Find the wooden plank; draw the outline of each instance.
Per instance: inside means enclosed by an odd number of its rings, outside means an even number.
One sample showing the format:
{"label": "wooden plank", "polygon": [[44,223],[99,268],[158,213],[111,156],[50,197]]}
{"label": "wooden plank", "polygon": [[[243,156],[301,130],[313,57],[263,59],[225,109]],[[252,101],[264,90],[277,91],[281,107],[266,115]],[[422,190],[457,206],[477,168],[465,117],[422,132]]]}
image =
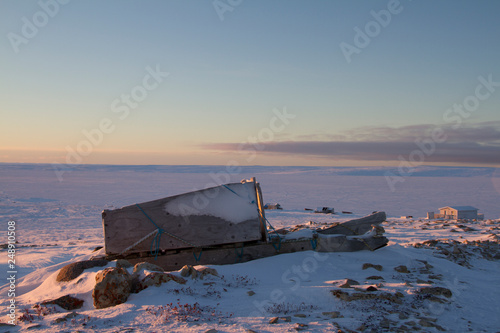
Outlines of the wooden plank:
{"label": "wooden plank", "polygon": [[[240,183],[230,184],[156,200],[139,204],[140,207],[133,205],[114,210],[106,210],[102,213],[105,243],[105,251],[107,255],[119,254],[128,249],[125,253],[131,253],[147,251],[151,250],[155,234],[156,225],[165,231],[161,236],[159,246],[160,250],[213,246],[213,245],[261,240],[266,239],[262,232],[262,226],[263,222],[259,212],[257,195],[255,183],[249,182],[244,184]],[[225,219],[226,211],[221,212],[222,216],[200,214],[213,206],[212,212],[224,208],[225,202],[228,199],[242,205],[247,211],[248,219],[243,221]],[[167,207],[172,207],[186,213],[182,215],[169,213]],[[129,249],[130,246],[147,236],[151,237]],[[228,211],[234,207],[227,207]],[[255,210],[251,209],[252,204]],[[249,211],[253,211],[249,216]]]}
{"label": "wooden plank", "polygon": [[331,227],[321,230],[317,230],[318,233],[327,235],[332,234],[355,235],[361,235],[371,230],[371,226],[375,224],[380,224],[386,220],[386,216],[385,212],[377,212],[365,217],[337,224]]}
{"label": "wooden plank", "polygon": [[364,250],[373,250],[385,246],[388,241],[386,237],[372,237],[361,240],[340,235],[338,236],[331,236],[321,237],[315,242],[309,239],[290,242],[282,242],[281,245],[261,242],[256,244],[249,244],[241,246],[234,246],[233,248],[211,249],[198,249],[182,250],[178,253],[159,256],[157,258],[150,256],[147,257],[125,258],[133,264],[146,261],[153,263],[163,268],[168,271],[178,270],[185,265],[205,265],[214,264],[218,265],[231,264],[253,260],[272,256],[280,254],[314,250],[318,252],[350,252]]}

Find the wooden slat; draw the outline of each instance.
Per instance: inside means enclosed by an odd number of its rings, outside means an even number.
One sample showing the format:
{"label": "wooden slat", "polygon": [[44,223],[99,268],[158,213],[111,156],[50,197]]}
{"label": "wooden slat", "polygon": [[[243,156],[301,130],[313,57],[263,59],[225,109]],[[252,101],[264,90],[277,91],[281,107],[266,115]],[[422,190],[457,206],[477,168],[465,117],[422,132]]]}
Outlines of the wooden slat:
{"label": "wooden slat", "polygon": [[316,248],[311,240],[303,240],[292,242],[281,243],[281,247],[277,244],[264,243],[252,244],[244,246],[236,246],[232,248],[212,249],[204,249],[201,253],[199,249],[183,250],[176,254],[171,254],[154,257],[125,258],[133,264],[146,261],[153,263],[168,271],[178,270],[185,265],[205,265],[214,264],[218,265],[231,264],[263,258],[280,254],[314,250],[318,252],[350,252],[364,250],[374,250],[386,245],[388,241],[386,237],[373,237],[362,240],[354,239],[349,239],[344,236],[332,236],[321,238],[316,244]]}
{"label": "wooden slat", "polygon": [[317,230],[318,233],[327,235],[328,234],[358,235],[361,235],[371,230],[372,225],[380,224],[386,220],[386,216],[385,212],[377,212],[373,214],[362,218],[361,218],[337,224],[331,227],[321,230]]}

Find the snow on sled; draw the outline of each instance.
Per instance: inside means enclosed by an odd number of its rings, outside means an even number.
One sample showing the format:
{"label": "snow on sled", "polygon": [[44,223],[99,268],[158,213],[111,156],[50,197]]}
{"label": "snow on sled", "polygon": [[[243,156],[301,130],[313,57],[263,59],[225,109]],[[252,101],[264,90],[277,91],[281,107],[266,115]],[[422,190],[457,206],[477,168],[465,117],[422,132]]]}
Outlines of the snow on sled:
{"label": "snow on sled", "polygon": [[176,270],[185,265],[212,264],[232,264],[280,254],[311,250],[322,252],[347,252],[363,250],[374,250],[386,245],[388,241],[383,235],[383,228],[378,225],[387,219],[384,212],[378,212],[366,217],[334,225],[322,230],[292,233],[283,236],[267,229],[260,184],[253,178],[239,183],[232,183],[133,205],[113,210],[106,210],[102,212],[105,244],[104,250],[106,259],[111,260],[123,258],[134,264],[143,261],[153,262],[167,270]]}

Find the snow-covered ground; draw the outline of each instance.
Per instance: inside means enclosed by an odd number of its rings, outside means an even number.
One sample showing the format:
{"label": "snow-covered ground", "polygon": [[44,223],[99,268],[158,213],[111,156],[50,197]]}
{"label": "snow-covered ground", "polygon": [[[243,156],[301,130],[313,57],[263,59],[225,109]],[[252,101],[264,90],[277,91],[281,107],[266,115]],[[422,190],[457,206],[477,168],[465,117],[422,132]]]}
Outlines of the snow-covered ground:
{"label": "snow-covered ground", "polygon": [[[206,166],[78,166],[65,171],[60,182],[52,165],[0,164],[0,219],[4,236],[0,244],[7,244],[8,221],[16,221],[16,296],[17,318],[29,312],[15,328],[0,326],[0,330],[68,331],[101,332],[205,332],[212,329],[221,332],[281,332],[301,330],[306,332],[363,331],[480,332],[500,332],[500,270],[498,245],[500,230],[500,171],[492,168],[419,167],[391,189],[385,177],[388,171],[397,174],[395,169],[377,168],[275,167],[242,167],[240,172],[229,175],[224,167]],[[95,247],[103,245],[100,211],[230,182],[238,182],[253,176],[261,183],[265,202],[279,202],[285,210],[266,212],[268,220],[277,228],[341,221],[366,215],[376,210],[388,212],[388,221],[383,224],[390,242],[388,246],[373,252],[333,253],[300,252],[232,265],[210,266],[218,271],[219,277],[209,275],[180,285],[173,281],[132,294],[126,303],[102,310],[94,309],[91,295],[97,272],[106,267],[97,267],[86,270],[77,281],[55,282],[59,269],[69,263],[90,258]],[[486,216],[484,221],[466,223],[454,221],[425,221],[426,213],[448,205],[469,205],[477,207]],[[73,318],[62,319],[68,312],[58,307],[46,309],[44,315],[37,316],[33,304],[68,294],[83,299],[84,305]],[[8,322],[8,252],[3,248],[0,253],[1,299],[1,323]],[[322,215],[303,210],[322,206],[334,207],[336,211],[350,211],[354,214]],[[340,288],[346,278],[359,282],[349,288]],[[403,215],[412,215],[415,219],[402,219]],[[377,291],[365,291],[372,286]]]}

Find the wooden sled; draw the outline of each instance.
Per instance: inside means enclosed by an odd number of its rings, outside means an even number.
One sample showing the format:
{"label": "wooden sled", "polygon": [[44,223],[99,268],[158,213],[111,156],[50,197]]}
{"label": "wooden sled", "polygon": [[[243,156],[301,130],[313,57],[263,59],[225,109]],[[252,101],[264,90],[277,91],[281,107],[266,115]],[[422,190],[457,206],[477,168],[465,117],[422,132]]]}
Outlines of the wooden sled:
{"label": "wooden sled", "polygon": [[388,241],[383,235],[383,228],[376,226],[386,220],[385,212],[378,212],[366,217],[336,224],[323,230],[312,231],[301,238],[292,232],[284,236],[268,232],[262,202],[262,196],[259,184],[253,178],[249,181],[229,184],[112,210],[106,210],[102,213],[105,241],[105,258],[109,260],[126,259],[133,264],[146,261],[156,264],[168,271],[177,270],[185,265],[231,264],[263,258],[279,254],[303,251],[334,252],[349,252],[363,250],[375,250],[386,245]]}

